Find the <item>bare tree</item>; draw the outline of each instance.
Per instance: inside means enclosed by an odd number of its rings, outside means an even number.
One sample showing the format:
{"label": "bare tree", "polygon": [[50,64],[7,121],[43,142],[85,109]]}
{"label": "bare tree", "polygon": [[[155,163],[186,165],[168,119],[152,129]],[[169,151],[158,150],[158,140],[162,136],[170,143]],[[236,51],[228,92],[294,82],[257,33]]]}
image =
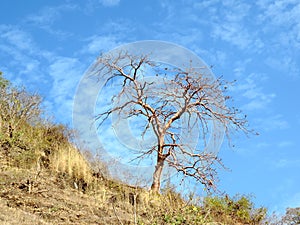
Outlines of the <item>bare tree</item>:
{"label": "bare tree", "polygon": [[280,222],[277,224],[292,225],[300,224],[300,207],[296,207],[298,208],[287,208],[286,210],[286,214],[282,217]]}
{"label": "bare tree", "polygon": [[9,81],[3,78],[0,72],[0,132],[6,135],[10,138],[13,138],[14,134],[22,124],[26,123],[30,123],[37,122],[33,120],[39,119],[41,113],[41,109],[40,107],[41,101],[40,97],[36,94],[31,94],[26,91],[25,88],[17,88],[10,85]]}
{"label": "bare tree", "polygon": [[[162,172],[165,164],[166,163],[184,176],[191,177],[205,186],[209,191],[216,188],[215,182],[217,178],[216,165],[223,165],[220,160],[214,153],[197,148],[191,147],[187,141],[181,138],[182,129],[185,129],[189,132],[196,126],[201,127],[201,137],[205,141],[206,137],[209,132],[209,128],[212,121],[218,121],[224,128],[229,135],[229,128],[233,128],[247,132],[246,125],[246,118],[240,116],[240,111],[232,107],[228,107],[223,103],[230,98],[224,95],[225,87],[222,79],[215,79],[205,74],[206,68],[199,69],[193,68],[191,63],[190,67],[184,70],[179,68],[167,67],[151,61],[149,57],[145,56],[133,56],[125,52],[120,52],[117,56],[107,55],[99,57],[91,71],[101,79],[105,79],[105,86],[115,83],[114,87],[118,87],[118,94],[111,97],[113,104],[106,110],[97,115],[96,119],[99,121],[99,127],[113,113],[129,118],[136,117],[140,117],[145,119],[145,125],[141,135],[143,136],[150,131],[154,133],[157,141],[151,148],[140,152],[139,158],[148,155],[156,154],[156,162],[151,189],[155,192],[159,192]],[[179,120],[185,120],[187,126],[183,128]]]}

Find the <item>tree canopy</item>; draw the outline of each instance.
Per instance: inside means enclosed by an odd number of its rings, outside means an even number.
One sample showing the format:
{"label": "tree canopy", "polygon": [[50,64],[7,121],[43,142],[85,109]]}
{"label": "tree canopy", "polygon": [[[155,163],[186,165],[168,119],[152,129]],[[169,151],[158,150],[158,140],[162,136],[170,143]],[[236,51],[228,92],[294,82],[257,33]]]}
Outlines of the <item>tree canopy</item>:
{"label": "tree canopy", "polygon": [[[138,158],[154,154],[156,155],[156,162],[151,189],[156,192],[160,190],[160,181],[165,162],[185,177],[191,177],[202,184],[209,190],[216,188],[215,182],[217,178],[216,164],[222,165],[221,161],[216,155],[214,150],[206,151],[205,147],[201,149],[198,145],[191,145],[192,140],[182,139],[182,132],[190,132],[196,127],[200,127],[200,136],[205,144],[212,123],[216,122],[223,127],[228,135],[231,128],[247,132],[247,121],[245,116],[241,116],[240,111],[225,104],[231,98],[225,94],[226,88],[222,79],[213,79],[205,74],[206,68],[200,69],[193,68],[192,64],[187,69],[175,68],[155,63],[147,56],[135,56],[122,51],[117,57],[108,55],[99,57],[92,71],[101,79],[106,79],[105,86],[114,84],[114,88],[118,90],[118,94],[111,96],[112,103],[110,107],[96,116],[100,126],[110,115],[115,113],[121,117],[130,118],[139,117],[145,120],[144,128],[140,135],[144,136],[147,132],[154,132],[157,141],[151,148],[142,150]],[[221,138],[217,136],[212,138]]]}

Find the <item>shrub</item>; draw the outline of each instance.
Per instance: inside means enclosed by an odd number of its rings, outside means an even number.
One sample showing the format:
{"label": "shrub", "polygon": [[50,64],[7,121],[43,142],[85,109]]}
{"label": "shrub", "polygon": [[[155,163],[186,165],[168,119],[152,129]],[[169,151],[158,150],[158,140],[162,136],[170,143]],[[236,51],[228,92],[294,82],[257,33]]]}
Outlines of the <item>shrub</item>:
{"label": "shrub", "polygon": [[225,222],[231,220],[244,224],[257,224],[262,221],[266,216],[266,209],[262,207],[257,209],[255,208],[253,203],[249,197],[242,195],[237,195],[231,199],[227,194],[225,197],[220,197],[216,196],[210,197],[205,197],[203,206],[205,211],[210,211],[211,217],[218,218],[220,222]]}
{"label": "shrub", "polygon": [[0,75],[0,149],[7,159],[11,166],[26,168],[43,167],[61,174],[65,174],[71,179],[79,183],[88,183],[92,181],[92,172],[89,164],[77,148],[71,142],[74,132],[69,129],[65,126],[61,124],[55,124],[47,120],[41,108],[41,99],[39,95],[29,93],[23,88],[18,88],[11,85],[8,80],[4,79],[1,72]]}

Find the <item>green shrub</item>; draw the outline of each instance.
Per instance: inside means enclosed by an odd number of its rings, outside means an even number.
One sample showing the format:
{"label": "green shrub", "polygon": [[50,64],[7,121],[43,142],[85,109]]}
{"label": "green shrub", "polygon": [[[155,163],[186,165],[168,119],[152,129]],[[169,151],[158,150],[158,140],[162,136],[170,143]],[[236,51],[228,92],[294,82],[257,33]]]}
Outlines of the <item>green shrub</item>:
{"label": "green shrub", "polygon": [[242,195],[238,195],[230,199],[227,194],[225,197],[220,197],[216,196],[210,197],[205,197],[203,206],[205,211],[210,211],[210,218],[219,218],[221,222],[225,222],[231,220],[241,223],[250,224],[257,224],[262,221],[266,216],[266,208],[261,208],[255,209],[253,203],[249,197]]}

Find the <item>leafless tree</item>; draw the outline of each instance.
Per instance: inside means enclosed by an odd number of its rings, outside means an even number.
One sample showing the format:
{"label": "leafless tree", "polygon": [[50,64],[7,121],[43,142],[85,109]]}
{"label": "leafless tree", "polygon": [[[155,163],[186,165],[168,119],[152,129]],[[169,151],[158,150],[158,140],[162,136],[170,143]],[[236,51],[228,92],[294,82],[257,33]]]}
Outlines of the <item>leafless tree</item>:
{"label": "leafless tree", "polygon": [[26,91],[25,88],[17,88],[10,85],[8,81],[2,77],[0,72],[0,132],[2,132],[10,138],[13,138],[15,131],[17,131],[20,126],[24,123],[36,122],[35,119],[39,118],[39,115],[41,115],[41,110],[40,106],[41,102],[41,98],[36,94],[31,94]]}
{"label": "leafless tree", "polygon": [[156,158],[156,164],[152,180],[151,190],[155,192],[159,192],[162,172],[166,163],[184,176],[191,177],[205,186],[209,190],[214,190],[217,177],[216,165],[223,165],[218,157],[212,152],[197,148],[191,147],[187,141],[181,138],[181,134],[183,127],[179,120],[185,120],[187,125],[185,129],[189,132],[196,126],[201,127],[201,138],[206,139],[212,121],[216,121],[223,126],[228,135],[231,128],[248,132],[246,117],[240,115],[240,111],[232,107],[226,106],[226,101],[231,97],[225,96],[225,92],[226,86],[222,79],[215,79],[205,74],[206,68],[193,68],[192,64],[186,69],[182,69],[155,63],[147,56],[134,56],[124,52],[120,52],[117,56],[107,55],[99,57],[91,72],[100,79],[105,80],[105,85],[108,86],[114,83],[114,87],[118,87],[118,94],[112,96],[112,100],[113,104],[106,110],[98,114],[96,118],[100,127],[108,117],[114,113],[125,116],[127,118],[140,117],[145,119],[145,125],[141,135],[143,136],[150,131],[154,133],[157,141],[151,148],[140,152],[139,157],[155,154]]}
{"label": "leafless tree", "polygon": [[284,225],[282,224],[287,225],[293,225],[300,224],[300,207],[296,207],[298,208],[288,208],[286,209],[286,213],[282,218],[280,222],[277,224]]}

